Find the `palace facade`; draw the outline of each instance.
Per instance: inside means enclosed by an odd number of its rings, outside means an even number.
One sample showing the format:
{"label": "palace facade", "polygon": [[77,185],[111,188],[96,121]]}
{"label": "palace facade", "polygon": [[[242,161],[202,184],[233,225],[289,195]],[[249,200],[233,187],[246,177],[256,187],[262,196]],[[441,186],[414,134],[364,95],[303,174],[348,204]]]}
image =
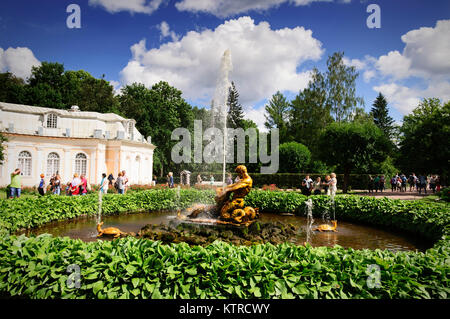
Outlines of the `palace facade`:
{"label": "palace facade", "polygon": [[10,175],[16,168],[20,168],[22,172],[22,186],[35,186],[39,184],[41,173],[45,174],[46,183],[54,173],[59,173],[63,183],[71,182],[74,173],[85,174],[90,184],[100,184],[102,173],[111,174],[116,178],[119,171],[125,170],[131,184],[150,184],[152,180],[153,166],[153,152],[155,147],[151,142],[150,137],[146,138],[135,128],[135,119],[126,119],[114,113],[81,112],[77,106],[72,106],[71,110],[65,110],[0,102],[0,131],[7,141],[3,143],[5,160],[0,167],[0,186],[7,186],[10,182]]}

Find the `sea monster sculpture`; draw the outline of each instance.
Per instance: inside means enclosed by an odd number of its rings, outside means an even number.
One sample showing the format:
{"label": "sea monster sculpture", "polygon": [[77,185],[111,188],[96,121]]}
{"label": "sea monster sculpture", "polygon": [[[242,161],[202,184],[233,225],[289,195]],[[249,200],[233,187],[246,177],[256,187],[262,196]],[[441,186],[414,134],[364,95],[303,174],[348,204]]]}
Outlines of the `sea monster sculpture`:
{"label": "sea monster sculpture", "polygon": [[327,224],[322,224],[320,225],[316,228],[313,230],[321,232],[326,231],[330,231],[337,232],[336,227],[337,229],[337,222],[338,221],[335,220],[331,221],[333,224],[332,226]]}
{"label": "sea monster sculpture", "polygon": [[196,218],[200,213],[208,211],[219,216],[220,224],[249,225],[251,222],[259,217],[259,208],[254,208],[249,206],[245,207],[244,197],[251,191],[253,181],[247,172],[247,168],[243,165],[238,165],[235,170],[239,177],[239,181],[224,188],[217,188],[216,191],[217,194],[215,198],[216,205],[197,205],[187,209],[190,213],[189,218]]}
{"label": "sea monster sculpture", "polygon": [[103,224],[103,222],[99,222],[101,223],[97,224],[97,230],[98,234],[97,237],[101,237],[105,235],[113,236],[113,238],[117,238],[121,236],[119,235],[127,235],[127,234],[114,227],[110,227],[103,229],[101,227]]}

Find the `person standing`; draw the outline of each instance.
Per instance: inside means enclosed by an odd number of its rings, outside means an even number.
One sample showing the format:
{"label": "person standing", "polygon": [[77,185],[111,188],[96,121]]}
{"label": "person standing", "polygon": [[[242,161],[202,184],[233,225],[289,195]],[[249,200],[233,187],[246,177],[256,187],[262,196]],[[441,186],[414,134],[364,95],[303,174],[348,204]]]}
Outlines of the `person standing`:
{"label": "person standing", "polygon": [[314,195],[320,195],[321,193],[321,178],[319,177],[318,176],[316,180],[313,184]]}
{"label": "person standing", "polygon": [[87,183],[87,179],[86,179],[84,174],[81,174],[80,179],[81,179],[80,190],[80,194],[82,195],[86,195],[88,190]]}
{"label": "person standing", "polygon": [[198,185],[202,184],[202,179],[200,174],[198,174],[197,177],[197,184],[200,184]]}
{"label": "person standing", "polygon": [[370,175],[367,177],[369,178],[368,181],[368,191],[369,193],[373,193],[374,183],[373,177]]}
{"label": "person standing", "polygon": [[418,178],[418,190],[420,195],[423,188],[426,195],[427,192],[426,188],[427,186],[427,182],[426,178],[422,173]]}
{"label": "person standing", "polygon": [[106,194],[108,189],[108,179],[106,178],[106,174],[104,173],[103,172],[101,181],[100,186],[100,191],[102,194]]}
{"label": "person standing", "polygon": [[436,190],[436,178],[435,176],[431,176],[430,181],[430,189],[431,189],[434,194]]}
{"label": "person standing", "polygon": [[436,175],[435,181],[436,185],[436,191],[439,192],[440,192],[441,186],[440,182],[440,178],[439,175]]}
{"label": "person standing", "polygon": [[56,175],[53,180],[53,194],[60,195],[61,189],[61,178],[58,172],[57,171]]}
{"label": "person standing", "polygon": [[111,172],[108,176],[108,178],[107,178],[109,182],[108,184],[108,188],[112,188],[114,184],[113,181],[115,180],[112,173]]}
{"label": "person standing", "polygon": [[210,184],[213,185],[215,180],[214,181],[214,177],[212,173],[210,176]]}
{"label": "person standing", "polygon": [[331,179],[330,175],[326,175],[325,177],[325,181],[323,182],[323,186],[325,194],[329,195],[329,190]]}
{"label": "person standing", "polygon": [[307,196],[311,195],[312,185],[313,182],[309,175],[306,175],[305,179],[303,179],[302,184],[302,193]]}
{"label": "person standing", "polygon": [[79,178],[77,173],[76,172],[73,176],[73,179],[71,185],[70,191],[70,195],[75,196],[80,194],[80,189],[81,179]]}
{"label": "person standing", "polygon": [[39,191],[40,196],[44,196],[45,192],[45,183],[44,176],[45,176],[44,174],[40,174],[40,179],[41,177],[38,188],[38,193]]}
{"label": "person standing", "polygon": [[10,193],[10,198],[14,198],[15,197],[19,198],[21,194],[21,171],[18,167],[13,173],[11,173]]}
{"label": "person standing", "polygon": [[377,175],[374,180],[375,191],[378,192],[378,190],[380,182],[380,177],[381,176]]}
{"label": "person standing", "polygon": [[335,173],[331,173],[330,176],[331,176],[330,185],[330,194],[333,198],[336,194],[337,190],[337,180],[336,175]]}
{"label": "person standing", "polygon": [[125,188],[123,174],[122,172],[119,172],[118,176],[116,181],[117,185],[118,194],[124,194]]}
{"label": "person standing", "polygon": [[385,185],[385,176],[383,175],[381,175],[379,182],[379,186],[380,192],[383,192]]}
{"label": "person standing", "polygon": [[124,186],[124,193],[126,193],[129,187],[129,180],[125,170],[122,171],[122,175]]}

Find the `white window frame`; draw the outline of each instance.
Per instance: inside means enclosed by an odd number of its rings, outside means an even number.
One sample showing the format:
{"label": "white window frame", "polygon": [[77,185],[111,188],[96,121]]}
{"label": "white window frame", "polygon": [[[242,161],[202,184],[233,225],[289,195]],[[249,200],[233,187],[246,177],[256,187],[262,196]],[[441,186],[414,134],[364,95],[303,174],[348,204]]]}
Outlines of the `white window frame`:
{"label": "white window frame", "polygon": [[74,172],[78,174],[80,177],[82,174],[86,175],[87,173],[87,164],[88,158],[86,154],[81,152],[76,154],[75,159],[74,168]]}
{"label": "white window frame", "polygon": [[57,128],[58,118],[57,114],[53,113],[49,113],[47,116],[46,123],[46,127],[49,128]]}
{"label": "white window frame", "polygon": [[25,150],[19,153],[18,158],[18,163],[17,167],[20,169],[23,176],[31,177],[32,175],[32,156],[30,152]]}
{"label": "white window frame", "polygon": [[48,154],[47,159],[47,168],[46,172],[48,173],[45,175],[50,177],[59,172],[60,166],[60,158],[59,154],[55,152],[52,152]]}

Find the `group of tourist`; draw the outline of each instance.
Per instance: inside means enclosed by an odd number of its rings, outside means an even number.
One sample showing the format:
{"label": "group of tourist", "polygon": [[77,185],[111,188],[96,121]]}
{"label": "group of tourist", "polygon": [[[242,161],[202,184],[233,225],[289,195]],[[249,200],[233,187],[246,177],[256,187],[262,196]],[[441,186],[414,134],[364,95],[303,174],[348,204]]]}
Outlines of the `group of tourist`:
{"label": "group of tourist", "polygon": [[[108,177],[105,173],[102,174],[102,178],[99,187],[99,191],[105,194],[111,189],[115,188],[119,194],[125,194],[129,186],[129,180],[126,174],[125,170],[120,171],[116,180],[111,173]],[[65,184],[65,193],[67,196],[86,195],[91,190],[91,186],[84,174],[78,175],[76,172],[71,180]],[[37,189],[40,196],[43,196],[49,192],[56,195],[61,195],[62,184],[60,175],[57,171],[50,179],[47,185],[44,174],[40,174],[40,178]],[[11,198],[20,197],[21,193],[21,171],[18,167],[11,175],[11,183],[6,187],[7,194],[7,198]],[[114,179],[117,182],[113,183]]]}
{"label": "group of tourist", "polygon": [[[414,173],[413,173],[408,177],[404,174],[397,173],[396,175],[391,178],[389,182],[391,186],[391,191],[406,192],[409,184],[409,190],[410,192],[414,190],[418,191],[420,195],[422,192],[427,193],[427,188],[434,193],[439,192],[441,187],[440,182],[440,177],[437,175],[432,175],[426,176],[422,174],[418,176]],[[385,182],[384,175],[373,177],[369,175],[369,181],[368,188],[369,192],[378,191],[378,190],[383,191],[385,186]]]}
{"label": "group of tourist", "polygon": [[385,188],[385,176],[383,175],[378,175],[374,177],[373,177],[370,175],[369,174],[368,189],[369,193],[372,193],[373,191],[378,192],[378,191],[383,192]]}
{"label": "group of tourist", "polygon": [[308,196],[312,194],[317,195],[322,194],[322,189],[326,195],[335,196],[337,191],[337,179],[335,173],[331,173],[330,175],[326,175],[324,181],[321,180],[321,177],[317,177],[315,181],[312,180],[309,175],[304,178],[301,185],[302,186],[301,190],[304,195]]}

